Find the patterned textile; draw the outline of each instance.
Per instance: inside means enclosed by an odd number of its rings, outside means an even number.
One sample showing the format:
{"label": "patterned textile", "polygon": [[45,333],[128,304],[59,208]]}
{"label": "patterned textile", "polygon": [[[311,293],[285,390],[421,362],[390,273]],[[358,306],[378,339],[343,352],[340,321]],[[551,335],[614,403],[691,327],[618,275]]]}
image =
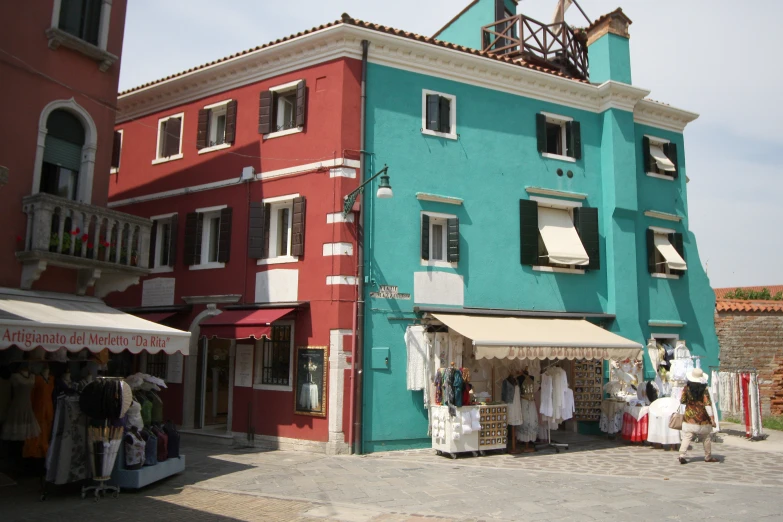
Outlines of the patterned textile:
{"label": "patterned textile", "polygon": [[529,400],[521,400],[522,423],[517,429],[516,434],[517,440],[523,442],[532,442],[536,440],[538,432],[539,425],[535,402],[534,400],[527,401]]}
{"label": "patterned textile", "polygon": [[41,430],[33,410],[31,395],[36,382],[36,376],[28,372],[26,377],[20,373],[13,373],[9,378],[13,392],[13,397],[7,411],[6,419],[0,432],[0,440],[21,441],[39,436]]}
{"label": "patterned textile", "polygon": [[426,383],[426,370],[427,348],[424,337],[424,326],[418,325],[407,327],[405,334],[405,339],[407,350],[407,390],[421,390],[425,389]]}
{"label": "patterned textile", "polygon": [[88,477],[87,418],[79,408],[79,397],[58,397],[52,435],[46,460],[46,480],[58,485],[82,480]]}
{"label": "patterned textile", "polygon": [[54,413],[52,398],[52,393],[54,389],[54,378],[50,376],[46,379],[41,376],[35,376],[35,385],[32,392],[32,403],[36,418],[40,428],[40,432],[37,437],[26,439],[23,449],[23,458],[45,458],[47,453],[51,436]]}
{"label": "patterned textile", "polygon": [[610,400],[604,400],[601,404],[601,414],[599,422],[599,429],[603,432],[609,434],[615,434],[622,431],[625,402]]}
{"label": "patterned textile", "polygon": [[686,405],[684,417],[684,423],[703,425],[711,425],[711,420],[706,408],[712,404],[708,393],[706,387],[701,397],[693,397],[690,386],[686,386],[683,391],[680,403]]}

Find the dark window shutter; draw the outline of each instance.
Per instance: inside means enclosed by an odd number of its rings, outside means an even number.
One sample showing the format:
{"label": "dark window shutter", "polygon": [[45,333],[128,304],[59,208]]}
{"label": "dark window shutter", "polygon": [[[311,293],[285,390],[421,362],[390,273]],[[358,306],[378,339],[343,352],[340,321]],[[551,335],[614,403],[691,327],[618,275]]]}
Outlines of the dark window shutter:
{"label": "dark window shutter", "polygon": [[264,233],[263,254],[263,258],[269,258],[270,242],[270,237],[271,215],[271,204],[265,204],[263,212],[264,212]]}
{"label": "dark window shutter", "polygon": [[545,153],[547,149],[546,116],[544,114],[538,113],[536,116],[536,125],[537,145],[539,153]]}
{"label": "dark window shutter", "polygon": [[650,229],[647,229],[646,234],[647,251],[648,263],[648,271],[652,274],[657,272],[656,259],[656,248],[654,242],[654,231]]}
{"label": "dark window shutter", "polygon": [[170,219],[170,242],[168,246],[169,250],[169,266],[175,266],[176,260],[177,249],[178,241],[178,214],[173,214]]}
{"label": "dark window shutter", "polygon": [[122,137],[122,133],[118,131],[114,131],[113,140],[113,147],[112,152],[111,167],[115,168],[119,168],[121,155]]}
{"label": "dark window shutter", "polygon": [[523,265],[528,265],[533,266],[538,264],[538,203],[527,199],[519,199],[519,241],[521,253],[521,261]]}
{"label": "dark window shutter", "polygon": [[581,133],[580,124],[578,121],[570,121],[566,123],[567,145],[568,148],[567,155],[577,160],[581,159],[582,155]]}
{"label": "dark window shutter", "polygon": [[299,197],[294,199],[293,206],[292,224],[291,253],[292,256],[303,256],[304,252],[305,228],[306,202],[305,197]]}
{"label": "dark window shutter", "polygon": [[248,254],[251,259],[262,259],[264,256],[264,241],[265,223],[264,204],[261,202],[251,202],[249,210],[248,239]]}
{"label": "dark window shutter", "polygon": [[430,259],[429,249],[430,237],[430,217],[426,214],[422,214],[421,231],[421,259],[428,260]]}
{"label": "dark window shutter", "polygon": [[301,80],[297,85],[296,98],[296,127],[305,127],[307,98],[306,93],[307,92],[305,80]]}
{"label": "dark window shutter", "polygon": [[183,260],[186,266],[190,266],[200,264],[201,244],[201,225],[202,215],[196,212],[186,214],[184,245],[184,251]]}
{"label": "dark window shutter", "polygon": [[262,91],[260,94],[259,117],[259,126],[258,130],[260,134],[268,134],[272,132],[272,115],[273,93],[270,91]]}
{"label": "dark window shutter", "polygon": [[439,97],[439,128],[440,132],[447,133],[451,133],[451,122],[450,118],[451,106],[451,99],[444,97]]}
{"label": "dark window shutter", "polygon": [[521,264],[533,266],[538,264],[538,259],[539,255],[538,246],[539,231],[538,226],[538,210],[536,201],[528,200],[520,200],[520,235],[521,257]]}
{"label": "dark window shutter", "polygon": [[674,164],[675,170],[671,174],[674,179],[678,178],[679,170],[678,162],[677,147],[675,143],[664,144],[664,153],[670,161]]}
{"label": "dark window shutter", "polygon": [[591,270],[596,270],[600,269],[600,248],[599,237],[598,214],[598,208],[593,208],[579,207],[574,209],[574,224],[583,245],[589,257],[589,265],[581,267]]}
{"label": "dark window shutter", "polygon": [[165,136],[164,155],[167,157],[173,156],[179,154],[180,150],[180,142],[181,120],[180,118],[171,118],[166,121],[165,130],[166,138]]}
{"label": "dark window shutter", "polygon": [[211,111],[208,109],[201,109],[198,114],[197,135],[196,145],[198,150],[208,147],[209,120]]}
{"label": "dark window shutter", "polygon": [[[680,233],[673,233],[668,235],[668,239],[674,248],[683,259],[684,261],[685,259],[683,241],[683,235]],[[671,274],[683,276],[686,271],[680,270],[670,270]]]}
{"label": "dark window shutter", "polygon": [[152,225],[150,237],[148,268],[155,268],[156,241],[157,237],[157,231],[158,221],[154,220]]}
{"label": "dark window shutter", "polygon": [[219,235],[218,244],[218,262],[225,263],[229,261],[230,257],[231,242],[232,222],[232,207],[228,207],[221,210],[220,215]]}
{"label": "dark window shutter", "polygon": [[434,131],[439,131],[440,127],[440,116],[439,118],[440,107],[439,96],[428,94],[426,97],[426,129]]}
{"label": "dark window shutter", "polygon": [[447,219],[447,258],[449,262],[458,262],[460,255],[459,219],[458,217]]}
{"label": "dark window shutter", "polygon": [[650,152],[650,142],[649,138],[645,136],[643,139],[643,160],[644,172],[654,172],[653,163],[653,159]]}
{"label": "dark window shutter", "polygon": [[505,12],[505,4],[504,0],[495,0],[495,21],[501,20],[505,18],[504,14]]}
{"label": "dark window shutter", "polygon": [[237,101],[233,100],[227,104],[226,120],[225,129],[225,142],[233,144],[235,140],[236,129],[237,107]]}

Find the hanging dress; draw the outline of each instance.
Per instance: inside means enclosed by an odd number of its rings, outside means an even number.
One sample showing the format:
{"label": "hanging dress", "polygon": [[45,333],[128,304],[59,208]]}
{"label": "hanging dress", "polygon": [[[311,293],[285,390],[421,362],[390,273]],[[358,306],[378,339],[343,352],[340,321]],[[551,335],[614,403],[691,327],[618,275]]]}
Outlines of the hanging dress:
{"label": "hanging dress", "polygon": [[512,402],[509,404],[507,418],[507,424],[510,426],[518,426],[522,424],[522,411],[520,393],[520,387],[514,384],[513,389]]}
{"label": "hanging dress", "polygon": [[6,420],[0,432],[0,440],[22,441],[39,436],[41,430],[33,410],[31,395],[36,382],[35,377],[31,372],[26,377],[20,373],[13,373],[10,378],[13,394],[10,406],[7,411]]}
{"label": "hanging dress", "polygon": [[23,458],[42,458],[46,457],[50,440],[54,415],[54,409],[52,399],[52,395],[54,388],[54,379],[51,375],[47,380],[40,376],[35,376],[35,385],[32,392],[31,400],[35,416],[40,428],[40,432],[38,436],[26,440],[23,449]]}

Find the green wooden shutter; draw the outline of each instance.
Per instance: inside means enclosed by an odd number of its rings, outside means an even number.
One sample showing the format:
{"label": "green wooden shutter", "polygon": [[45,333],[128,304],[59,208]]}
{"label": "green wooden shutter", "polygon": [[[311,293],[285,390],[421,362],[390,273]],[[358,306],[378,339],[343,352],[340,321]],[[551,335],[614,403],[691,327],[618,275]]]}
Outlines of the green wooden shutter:
{"label": "green wooden shutter", "polygon": [[538,246],[539,231],[538,226],[538,210],[536,201],[528,200],[520,200],[520,234],[521,264],[533,266],[537,264],[539,255]]}
{"label": "green wooden shutter", "polygon": [[445,133],[451,133],[451,123],[450,119],[451,105],[451,99],[444,97],[439,97],[439,131]]}
{"label": "green wooden shutter", "polygon": [[154,220],[152,225],[150,237],[149,251],[148,268],[155,268],[155,263],[157,232],[158,225],[158,221]]}
{"label": "green wooden shutter", "polygon": [[536,125],[537,145],[539,153],[543,153],[547,152],[547,144],[546,121],[546,115],[539,113],[536,116]]}
{"label": "green wooden shutter", "polygon": [[663,152],[674,165],[675,169],[671,174],[673,178],[678,179],[679,169],[678,162],[677,147],[675,143],[664,144]]}
{"label": "green wooden shutter", "polygon": [[566,122],[567,146],[567,155],[575,159],[581,159],[582,155],[581,133],[579,121]]}
{"label": "green wooden shutter", "polygon": [[428,130],[439,131],[440,127],[440,119],[439,115],[440,107],[439,96],[428,94],[426,97],[426,127]]}
{"label": "green wooden shutter", "polygon": [[111,167],[118,169],[120,164],[121,155],[122,137],[122,133],[118,131],[114,131],[113,138],[113,145],[112,152]]}
{"label": "green wooden shutter", "polygon": [[45,141],[45,148],[43,161],[78,172],[81,168],[81,162],[82,146],[47,134]]}
{"label": "green wooden shutter", "polygon": [[591,270],[596,270],[600,269],[600,248],[598,218],[598,208],[592,208],[580,207],[574,209],[574,224],[581,241],[589,257],[589,265],[582,267]]}
{"label": "green wooden shutter", "polygon": [[454,263],[459,262],[460,252],[459,222],[459,218],[455,217],[447,219],[447,260]]}
{"label": "green wooden shutter", "polygon": [[218,262],[224,263],[228,262],[230,258],[232,223],[232,207],[228,207],[220,210],[220,219],[218,245]]}
{"label": "green wooden shutter", "polygon": [[647,229],[646,234],[647,251],[648,267],[648,271],[652,274],[657,273],[656,258],[656,247],[654,243],[654,231],[650,229]]}
{"label": "green wooden shutter", "polygon": [[184,262],[186,266],[190,266],[200,264],[201,258],[201,222],[203,218],[202,214],[195,212],[191,212],[186,215],[184,245]]}
{"label": "green wooden shutter", "polygon": [[423,214],[421,224],[421,259],[428,260],[430,259],[429,247],[430,239],[430,229],[429,231],[430,219],[427,214]]}
{"label": "green wooden shutter", "polygon": [[262,258],[269,258],[270,244],[271,215],[271,204],[265,204],[263,212],[264,212],[263,223],[264,228],[263,241],[263,254]]}

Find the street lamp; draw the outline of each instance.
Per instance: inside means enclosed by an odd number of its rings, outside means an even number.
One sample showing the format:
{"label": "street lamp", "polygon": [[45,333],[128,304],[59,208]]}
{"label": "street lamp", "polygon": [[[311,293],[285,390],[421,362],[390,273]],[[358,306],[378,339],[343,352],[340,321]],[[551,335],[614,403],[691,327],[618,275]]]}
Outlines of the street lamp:
{"label": "street lamp", "polygon": [[347,215],[352,209],[356,199],[360,193],[362,193],[365,186],[377,177],[380,176],[380,183],[376,195],[379,199],[385,199],[392,198],[393,196],[392,188],[389,182],[388,167],[386,164],[384,168],[368,179],[344,198],[344,205],[343,214]]}

